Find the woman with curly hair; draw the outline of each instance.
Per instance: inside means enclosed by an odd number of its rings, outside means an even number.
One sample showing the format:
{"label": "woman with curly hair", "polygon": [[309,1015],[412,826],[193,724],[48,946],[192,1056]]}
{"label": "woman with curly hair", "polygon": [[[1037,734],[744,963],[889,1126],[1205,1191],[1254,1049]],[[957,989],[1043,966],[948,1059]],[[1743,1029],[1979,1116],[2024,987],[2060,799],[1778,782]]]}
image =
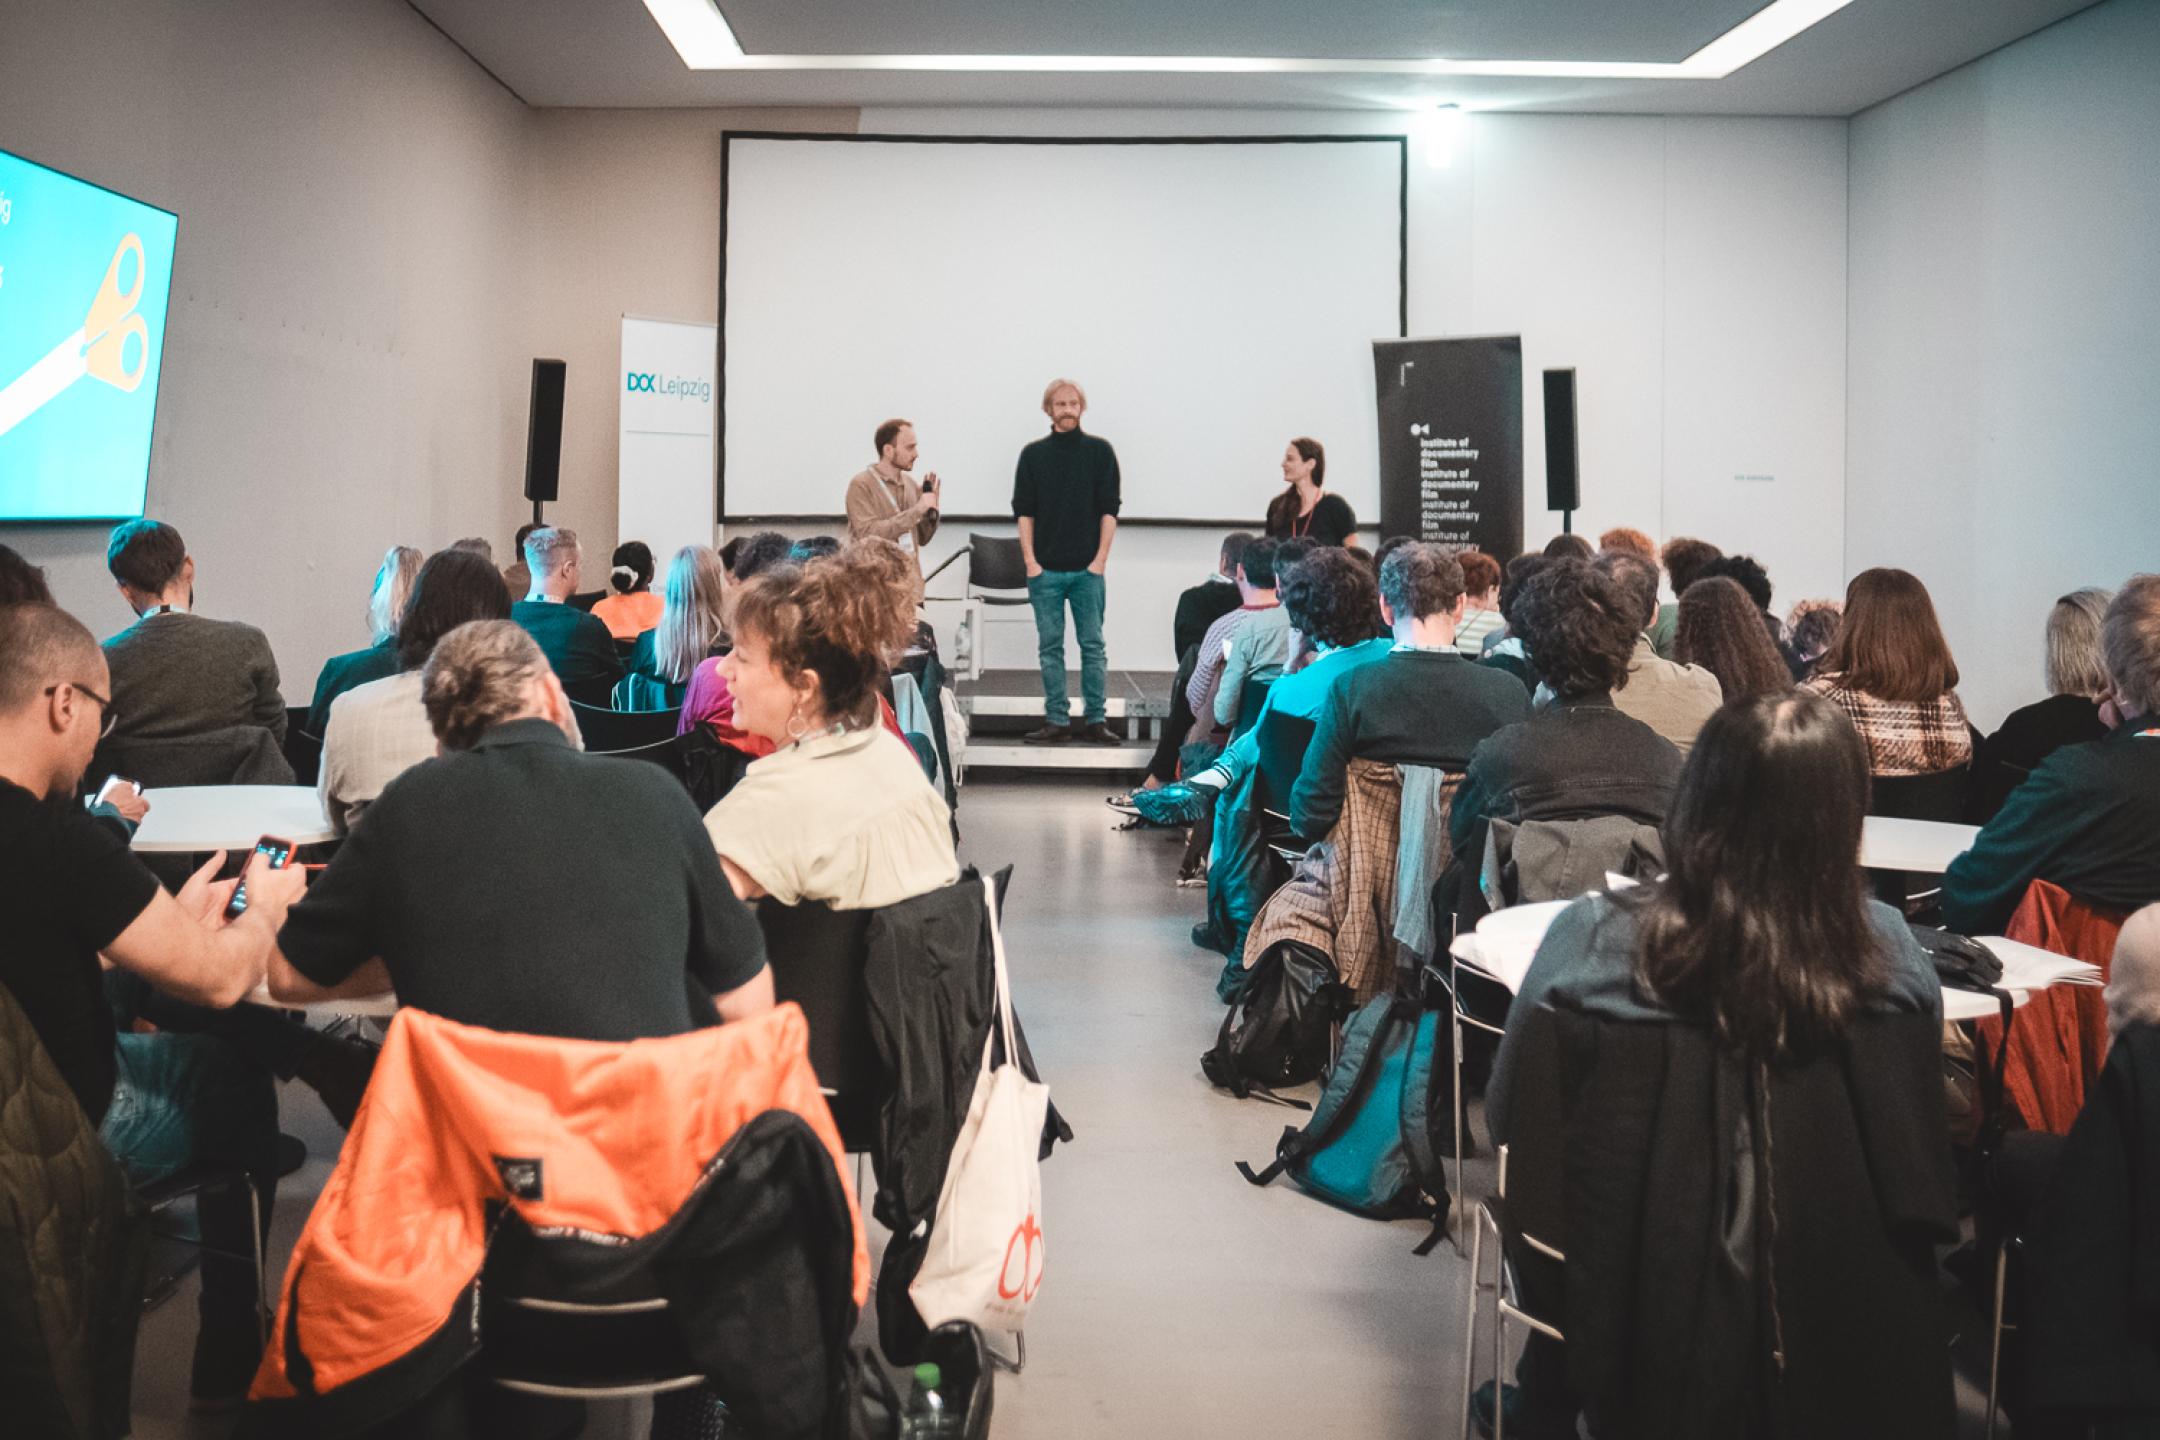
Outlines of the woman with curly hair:
{"label": "woman with curly hair", "polygon": [[[1625,685],[1639,630],[1638,600],[1607,572],[1578,561],[1560,561],[1532,577],[1517,599],[1516,620],[1538,678],[1554,698],[1525,721],[1501,728],[1477,745],[1451,809],[1449,828],[1456,872],[1467,877],[1483,863],[1490,821],[1622,815],[1655,827],[1665,819],[1683,762],[1677,749],[1647,725],[1615,708],[1612,693]],[[1469,901],[1472,886],[1457,883],[1460,900]]]}
{"label": "woman with curly hair", "polygon": [[732,723],[774,746],[706,817],[706,826],[733,888],[746,900],[769,895],[787,905],[819,900],[840,909],[874,909],[940,888],[959,878],[948,809],[906,742],[881,725],[882,688],[890,661],[914,636],[914,604],[906,569],[892,563],[888,541],[860,541],[810,565],[775,568],[738,589],[731,619],[734,647],[717,662],[732,699]]}
{"label": "woman with curly hair", "polygon": [[1793,687],[1791,672],[1767,632],[1755,603],[1737,581],[1723,576],[1697,580],[1682,593],[1675,630],[1674,657],[1681,664],[1702,666],[1718,678],[1726,704],[1789,690]]}

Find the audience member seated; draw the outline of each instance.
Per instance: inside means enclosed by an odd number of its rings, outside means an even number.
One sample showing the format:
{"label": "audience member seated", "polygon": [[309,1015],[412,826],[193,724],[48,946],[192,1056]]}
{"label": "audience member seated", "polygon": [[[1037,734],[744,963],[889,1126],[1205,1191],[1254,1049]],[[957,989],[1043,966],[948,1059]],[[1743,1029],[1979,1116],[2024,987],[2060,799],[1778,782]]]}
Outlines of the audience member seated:
{"label": "audience member seated", "polygon": [[1593,565],[1623,591],[1640,627],[1633,644],[1624,685],[1613,692],[1612,704],[1623,713],[1638,719],[1676,747],[1684,760],[1703,724],[1722,702],[1722,691],[1716,676],[1699,666],[1681,664],[1658,657],[1648,632],[1658,613],[1658,572],[1655,565],[1628,551],[1609,549],[1601,553]]}
{"label": "audience member seated", "polygon": [[1463,610],[1463,575],[1458,561],[1436,545],[1410,541],[1389,552],[1379,571],[1381,613],[1394,634],[1388,655],[1334,676],[1317,716],[1314,736],[1290,800],[1293,831],[1312,840],[1328,836],[1341,812],[1350,760],[1361,759],[1461,772],[1478,745],[1495,730],[1529,717],[1529,694],[1523,685],[1497,670],[1469,662],[1454,649],[1454,630]]}
{"label": "audience member seated", "polygon": [[1324,492],[1325,453],[1320,441],[1300,436],[1288,442],[1280,468],[1285,489],[1271,501],[1266,511],[1264,533],[1267,538],[1278,540],[1305,538],[1320,546],[1341,547],[1354,537],[1358,526],[1352,507],[1338,494]]}
{"label": "audience member seated", "polygon": [[112,734],[119,739],[159,739],[194,736],[241,726],[260,727],[282,742],[287,721],[276,662],[263,632],[242,622],[211,619],[192,613],[195,566],[178,531],[158,521],[139,519],[125,522],[112,531],[107,553],[108,568],[138,621],[103,644],[112,679]]}
{"label": "audience member seated", "polygon": [[1630,683],[1629,666],[1646,614],[1639,597],[1596,565],[1564,560],[1543,570],[1524,587],[1516,612],[1539,679],[1554,698],[1524,720],[1498,729],[1476,746],[1450,812],[1451,880],[1446,883],[1460,913],[1482,913],[1476,879],[1485,856],[1490,821],[1520,822],[1620,815],[1654,828],[1663,823],[1682,764],[1678,750],[1651,727],[1615,708],[1615,693]]}
{"label": "audience member seated", "polygon": [[1540,555],[1519,556],[1507,565],[1499,591],[1499,607],[1508,629],[1488,635],[1480,663],[1514,676],[1527,691],[1534,689],[1536,683],[1522,637],[1515,627],[1514,606],[1525,584],[1536,575],[1555,562],[1551,557]]}
{"label": "audience member seated", "polygon": [[1657,621],[1651,632],[1653,647],[1662,658],[1675,659],[1676,631],[1680,598],[1695,581],[1703,577],[1705,566],[1723,557],[1716,546],[1692,537],[1677,537],[1666,543],[1659,553],[1674,599],[1661,606]]}
{"label": "audience member seated", "polygon": [[306,733],[319,738],[325,733],[331,704],[347,691],[397,673],[397,627],[423,558],[416,548],[400,545],[391,547],[377,573],[367,612],[372,643],[365,649],[331,657],[320,671],[307,718]]}
{"label": "audience member seated", "polygon": [[1234,532],[1223,539],[1216,571],[1181,593],[1173,615],[1173,654],[1178,657],[1179,669],[1173,681],[1169,715],[1163,723],[1161,737],[1141,788],[1153,790],[1177,778],[1179,751],[1194,722],[1185,691],[1207,630],[1220,618],[1239,609],[1243,597],[1235,582],[1237,564],[1254,537],[1246,532]]}
{"label": "audience member seated", "polygon": [[[510,621],[467,622],[441,637],[418,676],[423,707],[440,753],[397,778],[366,811],[331,863],[285,919],[270,966],[271,993],[286,1004],[394,991],[401,1002],[459,1022],[515,1033],[613,1041],[683,1033],[697,1025],[759,1013],[772,1003],[760,930],[726,884],[683,788],[663,770],[641,761],[581,754],[564,687],[531,637]],[[575,865],[565,869],[565,843],[575,848]]]}
{"label": "audience member seated", "polygon": [[582,553],[575,531],[546,527],[529,532],[524,543],[525,558],[532,577],[530,595],[513,603],[510,617],[533,635],[572,700],[598,708],[609,708],[612,690],[623,672],[607,625],[568,602],[579,589]]}
{"label": "audience member seated", "polygon": [[1595,550],[1586,538],[1569,532],[1552,537],[1543,548],[1541,553],[1545,558],[1555,560],[1565,559],[1586,561],[1594,557]]}
{"label": "audience member seated", "polygon": [[[0,608],[0,909],[9,939],[0,949],[0,980],[20,1004],[62,1078],[133,1183],[149,1184],[193,1168],[243,1168],[256,1178],[266,1221],[276,1177],[277,1101],[272,1075],[211,1034],[119,1032],[106,998],[100,960],[181,1000],[232,1006],[260,984],[278,924],[304,884],[299,867],[271,872],[257,856],[246,871],[249,908],[229,925],[221,918],[233,885],[211,882],[225,855],[215,854],[173,897],[110,828],[70,803],[111,713],[108,665],[91,633],[63,611],[34,601]],[[252,1248],[247,1195],[212,1191],[199,1201],[203,1279],[191,1390],[199,1407],[237,1403],[261,1351],[252,1265],[244,1258]]]}
{"label": "audience member seated", "polygon": [[1726,555],[1710,562],[1700,573],[1703,578],[1718,576],[1732,579],[1741,586],[1759,613],[1760,620],[1787,667],[1790,678],[1797,682],[1801,673],[1789,644],[1789,636],[1784,623],[1771,609],[1773,586],[1763,566],[1752,557],[1744,555]]}
{"label": "audience member seated", "polygon": [[437,738],[422,701],[422,668],[442,637],[470,621],[508,619],[510,606],[498,574],[489,562],[473,553],[452,549],[431,556],[421,570],[401,617],[395,653],[400,672],[345,693],[331,706],[317,788],[332,826],[342,835],[395,778],[437,752]]}
{"label": "audience member seated", "polygon": [[818,900],[840,909],[874,909],[935,890],[958,879],[949,811],[908,745],[878,722],[887,663],[914,635],[914,606],[906,575],[873,547],[896,551],[887,541],[860,541],[811,566],[776,568],[737,588],[732,619],[734,648],[717,662],[732,698],[734,723],[774,746],[705,818],[706,831],[737,894],[748,900],[769,895],[786,905]]}
{"label": "audience member seated", "polygon": [[1598,555],[1619,554],[1631,555],[1655,568],[1658,562],[1658,552],[1655,542],[1643,531],[1629,527],[1616,527],[1603,532],[1598,539]]}
{"label": "audience member seated", "polygon": [[1967,767],[1972,759],[1972,733],[1955,687],[1960,676],[1925,588],[1917,578],[1902,569],[1877,568],[1862,572],[1850,582],[1838,638],[1807,688],[1830,699],[1848,714],[1869,749],[1871,773],[1879,778],[1935,774]]}
{"label": "audience member seated", "polygon": [[1790,653],[1798,666],[1799,679],[1807,679],[1818,673],[1824,659],[1833,647],[1843,622],[1842,602],[1831,599],[1804,600],[1796,605],[1789,618]]}
{"label": "audience member seated", "polygon": [[2123,912],[2160,900],[2160,740],[2160,575],[2144,574],[2129,580],[2104,612],[2102,643],[2111,691],[2100,712],[2111,733],[2101,740],[2063,746],[2044,759],[1945,874],[1942,899],[1944,925],[1971,935],[1999,934],[2032,880],[2048,880],[2088,905]]}
{"label": "audience member seated", "polygon": [[1680,597],[1673,649],[1675,662],[1703,668],[1717,680],[1725,703],[1782,693],[1794,688],[1790,672],[1761,622],[1760,614],[1740,584],[1724,576],[1695,580]]}
{"label": "audience member seated", "polygon": [[1464,620],[1457,633],[1456,646],[1459,652],[1474,660],[1482,657],[1488,639],[1506,628],[1498,600],[1502,572],[1498,561],[1480,551],[1464,550],[1456,557],[1464,572],[1466,590]]}
{"label": "audience member seated", "polygon": [[[719,741],[755,758],[773,753],[773,742],[735,723],[733,701],[727,679],[716,657],[698,663],[685,694],[678,723],[678,735],[700,726],[706,727]],[[731,577],[736,586],[770,570],[790,563],[791,542],[782,534],[767,531],[754,534],[741,540]]]}
{"label": "audience member seated", "polygon": [[837,537],[829,535],[818,535],[796,540],[791,544],[788,556],[790,563],[803,565],[815,560],[827,558],[838,553],[842,545]]}
{"label": "audience member seated", "polygon": [[0,606],[29,602],[50,605],[53,601],[42,568],[31,564],[12,548],[0,544]]}
{"label": "audience member seated", "polygon": [[1241,610],[1250,610],[1231,626],[1224,641],[1222,672],[1214,687],[1213,712],[1214,724],[1228,734],[1238,726],[1246,681],[1271,681],[1280,676],[1289,657],[1290,620],[1276,593],[1278,577],[1317,547],[1310,540],[1295,538],[1272,543],[1261,541],[1248,548],[1239,568]]}
{"label": "audience member seated", "polygon": [[617,689],[618,708],[629,710],[677,709],[683,705],[692,675],[700,663],[726,652],[726,575],[717,552],[707,545],[683,546],[672,558],[664,587],[665,599],[656,625],[639,636],[627,662],[629,673]]}
{"label": "audience member seated", "polygon": [[[1651,1166],[1638,1227],[1617,1218],[1569,1235],[1569,1293],[1534,1293],[1554,1277],[1533,1266],[1522,1273],[1529,1310],[1561,1321],[1570,1349],[1533,1337],[1520,1364],[1520,1435],[1573,1437],[1579,1398],[1566,1390],[1573,1347],[1592,1338],[1567,1320],[1593,1299],[1575,1292],[1576,1273],[1626,1274],[1635,1297],[1606,1314],[1641,1313],[1640,1288],[1669,1282],[1665,1259],[1644,1254],[1642,1266],[1591,1269],[1593,1241],[1625,1247],[1690,1213],[1708,1215],[1714,1233],[1668,1236],[1667,1244],[1713,1253],[1728,1194],[1771,1210],[1789,1230],[1840,1228],[1831,1250],[1845,1270],[1879,1267],[1852,1285],[1782,1283],[1781,1333],[1795,1356],[1821,1357],[1828,1327],[1863,1326],[1879,1341],[1884,1328],[1936,1314],[1933,1242],[1956,1234],[1948,1146],[1884,1156],[1868,1143],[1876,1129],[1896,1144],[1946,1133],[1940,1085],[1909,1083],[1939,1072],[1940,983],[1898,913],[1867,898],[1855,863],[1868,790],[1867,753],[1835,705],[1790,690],[1726,705],[1704,728],[1682,775],[1665,830],[1670,876],[1635,890],[1580,899],[1553,922],[1514,1001],[1487,1092],[1487,1119],[1496,1143],[1511,1142],[1523,1035],[1548,1007],[1608,1021],[1673,1023],[1707,1032],[1709,1058],[1743,1088],[1714,1136],[1705,1112],[1689,1136],[1671,1091],[1699,1082],[1680,1062],[1696,1052],[1683,1032],[1666,1042],[1666,1075],[1600,1096],[1614,1124],[1596,1154],[1570,1149],[1569,1195],[1577,1194],[1579,1168],[1627,1163],[1651,1143],[1673,1163]],[[1809,1407],[1826,1423],[1794,1434],[1948,1433],[1951,1383],[1945,1337],[1929,1330],[1860,1374],[1811,1376]],[[1759,1350],[1760,1363],[1716,1367],[1708,1375],[1722,1387],[1749,1387],[1770,1364],[1747,1266],[1712,1287]],[[1846,1093],[1783,1094],[1776,1142],[1757,1124],[1781,1071],[1845,1050]],[[1903,1402],[1942,1412],[1940,1427],[1905,1431],[1834,1421],[1884,1403],[1883,1387],[1913,1387]],[[1689,1325],[1712,1300],[1689,1294],[1657,1344],[1661,1374],[1688,1363],[1669,1349],[1708,1334]],[[1914,1016],[1863,1052],[1856,1045],[1862,1015]],[[1758,1208],[1727,1220],[1759,1255],[1766,1224]],[[1896,1168],[1868,1193],[1850,1193],[1837,1179],[1870,1176],[1886,1157]],[[1819,1173],[1793,1169],[1786,1153],[1835,1159]],[[1669,1393],[1635,1398],[1635,1403],[1669,1407]],[[1904,1233],[1891,1227],[1903,1218],[1928,1222]],[[1810,1235],[1809,1253],[1822,1254],[1824,1236]]]}
{"label": "audience member seated", "polygon": [[2013,711],[1981,745],[1975,755],[1976,806],[1981,820],[1992,816],[2041,761],[2064,746],[2103,738],[2109,730],[2100,713],[2111,687],[2101,641],[2102,621],[2113,595],[2104,589],[2088,588],[2060,597],[2052,609],[2046,626],[2044,675],[2049,698]]}
{"label": "audience member seated", "polygon": [[512,603],[523,600],[532,590],[532,572],[526,553],[526,543],[532,533],[542,527],[537,523],[528,523],[518,526],[512,546],[513,562],[501,572]]}
{"label": "audience member seated", "polygon": [[662,610],[662,599],[650,591],[656,564],[650,548],[641,541],[632,540],[619,545],[612,556],[609,582],[613,592],[596,602],[590,613],[603,622],[617,641],[633,641],[657,626]]}
{"label": "audience member seated", "polygon": [[[1235,577],[1241,606],[1219,617],[1204,634],[1186,690],[1186,700],[1196,720],[1191,739],[1203,739],[1228,728],[1228,723],[1218,719],[1217,703],[1231,659],[1232,637],[1246,621],[1279,608],[1275,588],[1275,557],[1280,543],[1264,537],[1248,544],[1238,559]],[[1272,655],[1272,665],[1278,671],[1287,654],[1287,625],[1279,617],[1257,635],[1241,667],[1250,674],[1258,653]],[[1231,720],[1235,720],[1236,704],[1234,697],[1230,706]]]}

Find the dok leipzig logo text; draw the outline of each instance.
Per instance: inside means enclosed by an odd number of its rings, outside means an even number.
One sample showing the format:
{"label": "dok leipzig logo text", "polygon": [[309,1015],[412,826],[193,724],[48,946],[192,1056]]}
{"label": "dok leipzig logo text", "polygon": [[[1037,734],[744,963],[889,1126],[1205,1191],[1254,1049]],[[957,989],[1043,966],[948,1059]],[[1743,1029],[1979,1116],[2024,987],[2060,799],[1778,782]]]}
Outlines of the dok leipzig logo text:
{"label": "dok leipzig logo text", "polygon": [[625,388],[627,393],[642,393],[710,403],[713,384],[709,381],[668,377],[651,373],[625,372]]}

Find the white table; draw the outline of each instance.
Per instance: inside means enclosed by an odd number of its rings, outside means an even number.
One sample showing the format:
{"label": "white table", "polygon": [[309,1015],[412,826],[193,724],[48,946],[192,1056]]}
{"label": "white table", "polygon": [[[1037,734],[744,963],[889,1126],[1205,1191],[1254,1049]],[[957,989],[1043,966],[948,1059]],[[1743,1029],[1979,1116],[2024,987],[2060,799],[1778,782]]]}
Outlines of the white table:
{"label": "white table", "polygon": [[1859,862],[1863,868],[1934,874],[1943,873],[1957,856],[1970,848],[1979,831],[1979,826],[1932,821],[1870,816],[1864,818]]}
{"label": "white table", "polygon": [[155,788],[143,792],[150,807],[132,842],[136,851],[160,853],[251,850],[261,836],[272,835],[303,845],[337,838],[315,789],[306,786],[234,785]]}

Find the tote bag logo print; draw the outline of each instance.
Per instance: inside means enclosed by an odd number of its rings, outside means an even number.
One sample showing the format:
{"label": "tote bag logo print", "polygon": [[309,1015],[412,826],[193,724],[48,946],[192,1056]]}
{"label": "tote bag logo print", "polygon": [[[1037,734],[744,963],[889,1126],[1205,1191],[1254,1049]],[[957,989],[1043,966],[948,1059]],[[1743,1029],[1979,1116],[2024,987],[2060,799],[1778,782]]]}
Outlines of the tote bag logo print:
{"label": "tote bag logo print", "polygon": [[[1040,1290],[1043,1278],[1045,1256],[1042,1244],[1043,1234],[1037,1217],[1031,1212],[1014,1231],[1008,1242],[998,1281],[998,1297],[1005,1300],[1019,1299],[1024,1304],[1031,1304]],[[1017,1253],[1018,1265],[1017,1271],[1013,1268]]]}

